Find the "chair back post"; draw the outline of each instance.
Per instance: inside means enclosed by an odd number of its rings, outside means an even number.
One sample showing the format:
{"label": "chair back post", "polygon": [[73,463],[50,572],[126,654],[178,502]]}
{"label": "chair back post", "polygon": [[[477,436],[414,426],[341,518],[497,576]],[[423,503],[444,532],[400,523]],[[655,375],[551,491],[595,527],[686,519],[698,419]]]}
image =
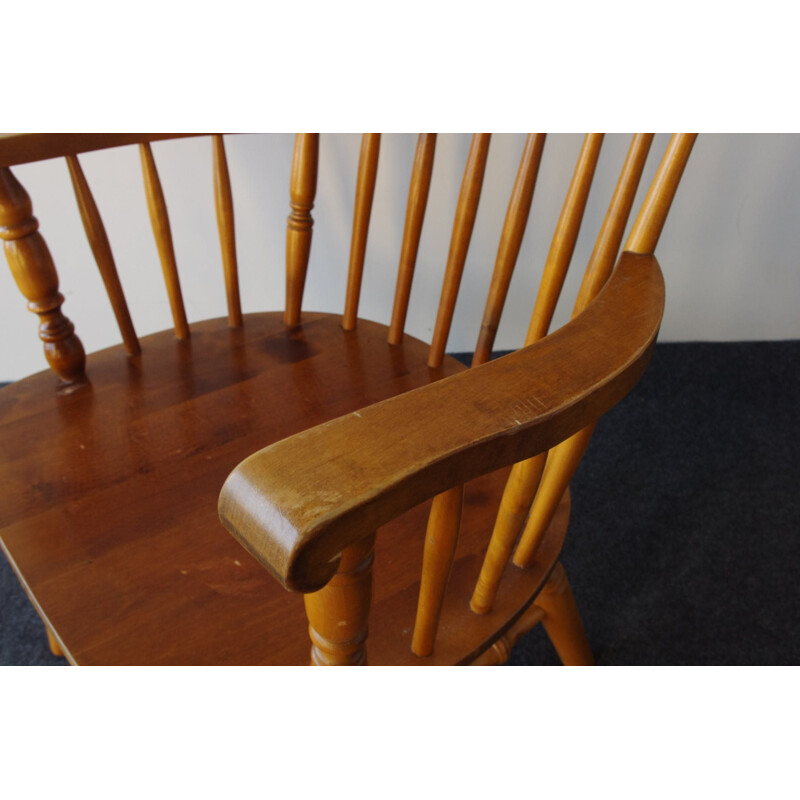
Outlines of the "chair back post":
{"label": "chair back post", "polygon": [[30,197],[8,168],[4,167],[0,169],[0,235],[8,263],[17,286],[28,301],[28,309],[40,318],[39,337],[44,343],[44,352],[49,365],[62,381],[69,384],[86,383],[84,347],[74,332],[74,325],[60,310],[65,299],[59,290],[59,280],[48,246],[38,230],[38,221],[33,215]]}
{"label": "chair back post", "polygon": [[367,627],[372,597],[372,570],[375,533],[343,550],[337,573],[321,590],[304,595],[305,608],[309,623],[309,633],[311,640],[311,664],[325,666],[366,665],[366,651]]}
{"label": "chair back post", "polygon": [[296,135],[290,181],[290,200],[291,212],[287,220],[286,251],[286,302],[284,319],[287,326],[294,326],[300,324],[300,314],[311,245],[313,222],[311,211],[313,207],[316,193],[318,164],[319,134],[305,133]]}

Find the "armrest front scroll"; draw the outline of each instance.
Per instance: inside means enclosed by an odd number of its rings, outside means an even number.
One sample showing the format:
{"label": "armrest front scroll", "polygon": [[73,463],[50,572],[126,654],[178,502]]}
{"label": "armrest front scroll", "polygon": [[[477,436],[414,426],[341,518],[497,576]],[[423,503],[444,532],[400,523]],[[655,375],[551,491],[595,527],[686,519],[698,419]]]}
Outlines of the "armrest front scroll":
{"label": "armrest front scroll", "polygon": [[307,592],[319,589],[334,575],[341,551],[406,510],[448,488],[546,450],[596,420],[626,395],[645,371],[658,332],[664,305],[663,279],[655,257],[624,253],[606,286],[582,314],[552,335],[516,353],[328,422],[278,442],[245,459],[229,476],[220,494],[219,513],[224,526],[288,589]]}

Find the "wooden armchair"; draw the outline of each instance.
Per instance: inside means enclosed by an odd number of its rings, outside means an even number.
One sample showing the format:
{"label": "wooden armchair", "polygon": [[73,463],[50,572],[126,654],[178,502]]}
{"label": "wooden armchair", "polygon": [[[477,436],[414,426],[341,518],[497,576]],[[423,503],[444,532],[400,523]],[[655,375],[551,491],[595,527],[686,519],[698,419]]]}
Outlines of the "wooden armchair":
{"label": "wooden armchair", "polygon": [[[164,135],[11,135],[0,140],[0,235],[16,283],[40,321],[39,332],[51,369],[0,389],[0,542],[46,627],[52,650],[79,664],[306,664],[486,664],[503,662],[517,637],[541,621],[564,664],[591,664],[591,652],[559,557],[569,520],[569,484],[599,417],[633,388],[645,368],[659,328],[664,298],[663,281],[653,253],[695,136],[673,135],[620,256],[619,252],[653,135],[634,135],[567,326],[547,334],[576,241],[603,137],[586,135],[547,258],[525,345],[519,352],[489,361],[528,217],[545,142],[544,134],[527,136],[507,212],[470,370],[444,354],[477,210],[490,141],[488,133],[473,136],[461,187],[431,346],[403,333],[433,167],[436,135],[420,134],[412,173],[393,309],[388,326],[357,318],[381,136],[365,133],[358,167],[352,242],[343,315],[301,309],[312,234],[319,140],[316,134],[297,134],[292,167],[286,249],[285,311],[242,315],[237,274],[233,208],[223,136],[211,136],[214,184],[228,307],[228,318],[187,323],[163,193],[150,144]],[[137,338],[102,221],[77,155],[84,151],[133,144],[140,148],[147,200],[174,321],[174,330]],[[120,329],[123,344],[86,356],[63,308],[58,277],[27,194],[10,169],[19,163],[65,156],[84,226]]]}

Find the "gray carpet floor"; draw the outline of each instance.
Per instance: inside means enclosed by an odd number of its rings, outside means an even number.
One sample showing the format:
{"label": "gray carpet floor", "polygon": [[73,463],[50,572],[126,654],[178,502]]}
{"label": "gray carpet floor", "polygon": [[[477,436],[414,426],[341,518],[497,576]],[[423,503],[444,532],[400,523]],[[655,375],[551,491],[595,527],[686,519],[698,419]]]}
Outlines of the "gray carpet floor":
{"label": "gray carpet floor", "polygon": [[[644,379],[625,400],[602,419],[572,485],[572,521],[563,557],[598,664],[617,665],[800,664],[800,435],[800,342],[659,344]],[[0,559],[0,665],[56,665],[66,663],[49,653],[40,621],[4,559]],[[521,639],[514,650],[509,665],[559,663],[540,627]]]}

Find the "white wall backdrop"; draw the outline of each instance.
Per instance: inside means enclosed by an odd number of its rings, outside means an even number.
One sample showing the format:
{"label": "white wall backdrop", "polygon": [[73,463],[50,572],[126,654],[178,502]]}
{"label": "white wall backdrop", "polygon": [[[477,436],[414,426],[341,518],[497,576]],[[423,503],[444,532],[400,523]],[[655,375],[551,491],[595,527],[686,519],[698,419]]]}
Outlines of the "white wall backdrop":
{"label": "white wall backdrop", "polygon": [[[800,135],[707,134],[699,136],[657,251],[667,282],[667,308],[660,338],[664,341],[781,339],[800,338],[800,269]],[[226,136],[236,215],[236,235],[244,312],[282,308],[284,292],[283,256],[292,138],[291,134]],[[145,202],[137,148],[127,147],[83,155],[81,161],[103,217],[137,331],[142,336],[171,326],[171,319]],[[225,315],[223,281],[213,202],[210,140],[206,137],[153,144],[170,214],[175,249],[189,321]],[[34,210],[59,272],[65,308],[88,352],[118,343],[120,338],[82,227],[64,160],[60,159],[13,168],[34,200]],[[303,307],[317,310],[342,311],[360,135],[322,136],[313,246]],[[550,239],[581,143],[580,134],[548,137],[528,226],[497,342],[498,349],[515,348],[522,342]],[[520,133],[493,136],[482,198],[448,347],[450,351],[473,350],[495,257],[498,239],[524,139]],[[360,310],[360,316],[387,322],[398,262],[415,135],[394,133],[383,138]],[[469,145],[469,135],[443,133],[438,140],[432,186],[411,299],[407,332],[429,341],[438,302],[458,190]],[[36,332],[37,320],[27,309],[6,267],[0,268],[0,313],[3,346],[0,350],[0,380],[12,380],[47,367]],[[626,134],[607,135],[580,237],[554,325],[565,322],[630,139]],[[656,136],[637,205],[641,199],[669,137]]]}

